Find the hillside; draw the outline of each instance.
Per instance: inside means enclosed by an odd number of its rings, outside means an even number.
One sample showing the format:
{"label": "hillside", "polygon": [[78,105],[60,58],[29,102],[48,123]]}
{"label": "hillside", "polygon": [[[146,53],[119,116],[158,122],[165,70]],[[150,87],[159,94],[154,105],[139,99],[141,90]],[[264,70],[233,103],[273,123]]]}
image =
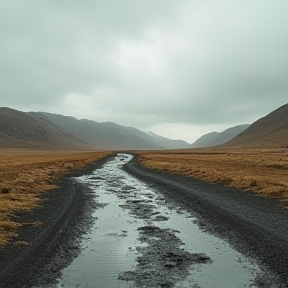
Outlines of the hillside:
{"label": "hillside", "polygon": [[63,148],[75,148],[86,147],[87,143],[84,141],[50,124],[35,118],[27,113],[8,108],[0,108],[0,147],[5,148],[56,148],[54,147]]}
{"label": "hillside", "polygon": [[204,135],[191,144],[191,145],[182,140],[174,140],[163,137],[151,132],[145,133],[133,127],[126,127],[110,122],[100,123],[86,119],[79,120],[73,117],[41,112],[31,112],[27,113],[8,108],[0,108],[0,148],[63,149],[76,149],[127,150],[181,149],[190,148],[212,147],[221,145],[227,147],[241,146],[246,147],[288,147],[288,104],[286,104],[250,125],[244,124],[229,128],[222,132],[212,132]]}
{"label": "hillside", "polygon": [[190,146],[190,144],[183,140],[174,140],[161,136],[150,131],[149,130],[148,135],[152,137],[157,144],[162,146],[168,149],[182,149],[189,148]]}
{"label": "hillside", "polygon": [[155,134],[154,135],[150,135],[132,127],[126,127],[110,122],[99,123],[95,121],[84,119],[79,120],[73,117],[41,112],[30,112],[30,114],[37,118],[44,120],[81,139],[85,139],[91,145],[100,149],[112,150],[119,149],[157,149],[186,148],[190,145],[187,142],[183,141],[174,140],[159,136]]}
{"label": "hillside", "polygon": [[126,127],[110,122],[100,123],[86,119],[79,120],[73,117],[41,112],[31,112],[27,113],[8,108],[0,108],[0,148],[10,148],[69,149],[126,150],[138,150],[174,148],[186,148],[190,145],[184,141],[173,140],[156,135],[150,135],[132,127]]}
{"label": "hillside", "polygon": [[[90,146],[96,149],[112,150],[123,149],[162,149],[164,148],[146,139],[139,137],[136,133],[131,131],[132,129],[110,122],[100,123],[86,119],[79,120],[73,117],[41,112],[30,112],[29,114],[34,116],[34,117],[51,124],[75,136],[88,142]],[[140,135],[145,133],[134,128]]]}
{"label": "hillside", "polygon": [[288,103],[275,110],[264,117],[254,122],[250,127],[230,141],[222,146],[229,147],[239,146],[248,147],[288,147]]}
{"label": "hillside", "polygon": [[195,148],[202,148],[207,147],[218,146],[227,142],[232,139],[239,134],[249,127],[249,124],[241,124],[243,125],[238,125],[227,129],[222,132],[211,132],[206,134],[202,136],[193,143],[192,143],[190,147]]}

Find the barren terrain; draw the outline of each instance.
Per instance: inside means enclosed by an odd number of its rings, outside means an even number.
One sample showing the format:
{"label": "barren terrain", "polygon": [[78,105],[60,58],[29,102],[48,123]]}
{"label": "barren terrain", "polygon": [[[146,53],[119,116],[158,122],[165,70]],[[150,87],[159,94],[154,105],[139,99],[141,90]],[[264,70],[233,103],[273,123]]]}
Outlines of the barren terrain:
{"label": "barren terrain", "polygon": [[[41,205],[40,194],[46,191],[56,188],[59,176],[84,167],[88,164],[94,162],[103,158],[110,154],[107,152],[87,152],[41,151],[37,151],[2,149],[0,152],[0,241],[0,247],[6,244],[17,236],[17,229],[22,225],[42,225],[37,221],[33,223],[17,223],[13,217],[16,213],[29,211]],[[27,245],[27,243],[14,241],[15,245]]]}

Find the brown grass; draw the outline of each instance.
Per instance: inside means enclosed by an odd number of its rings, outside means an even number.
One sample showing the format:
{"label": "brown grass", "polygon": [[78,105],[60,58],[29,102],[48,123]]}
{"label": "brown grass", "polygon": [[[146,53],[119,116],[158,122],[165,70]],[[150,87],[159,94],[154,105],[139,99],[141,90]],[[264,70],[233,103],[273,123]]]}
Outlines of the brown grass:
{"label": "brown grass", "polygon": [[207,149],[173,150],[161,152],[152,151],[146,152],[144,151],[138,152],[140,162],[147,167],[163,171],[190,176],[210,182],[252,191],[268,196],[279,198],[284,204],[288,204],[288,149],[251,149],[239,148],[235,149],[231,148],[205,148]]}
{"label": "brown grass", "polygon": [[[0,247],[7,244],[10,240],[17,237],[17,229],[22,225],[29,225],[38,226],[42,224],[38,222],[30,223],[18,223],[12,220],[12,216],[16,213],[30,211],[41,204],[39,195],[44,191],[56,188],[55,184],[60,175],[79,169],[90,163],[97,161],[109,155],[109,152],[87,152],[35,151],[3,149],[0,152]],[[14,242],[18,245],[25,245],[21,242]]]}

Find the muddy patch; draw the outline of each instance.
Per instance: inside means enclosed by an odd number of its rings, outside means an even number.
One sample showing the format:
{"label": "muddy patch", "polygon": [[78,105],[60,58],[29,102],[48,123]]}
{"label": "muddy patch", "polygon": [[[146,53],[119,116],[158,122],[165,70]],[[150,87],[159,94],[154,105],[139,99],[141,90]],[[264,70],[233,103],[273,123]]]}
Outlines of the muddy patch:
{"label": "muddy patch", "polygon": [[136,287],[171,287],[181,279],[185,278],[189,273],[189,267],[193,264],[203,264],[213,262],[206,254],[198,253],[193,254],[181,248],[182,242],[174,233],[179,231],[168,229],[163,229],[153,226],[144,226],[137,229],[140,233],[139,240],[143,243],[149,244],[145,247],[136,247],[141,256],[137,257],[137,264],[135,270],[122,273],[119,275],[119,279],[129,281],[133,280]]}

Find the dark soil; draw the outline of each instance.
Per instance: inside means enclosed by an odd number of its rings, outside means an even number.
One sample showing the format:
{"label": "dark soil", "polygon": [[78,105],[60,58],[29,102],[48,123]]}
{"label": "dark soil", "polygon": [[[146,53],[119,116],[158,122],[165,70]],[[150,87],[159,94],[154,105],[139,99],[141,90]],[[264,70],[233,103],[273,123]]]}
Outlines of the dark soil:
{"label": "dark soil", "polygon": [[53,282],[60,274],[60,270],[67,266],[78,254],[80,249],[79,245],[81,237],[87,232],[93,223],[92,212],[96,204],[92,195],[87,187],[71,179],[71,177],[77,177],[91,172],[105,163],[110,158],[106,158],[68,175],[61,177],[58,184],[60,188],[42,194],[42,206],[29,213],[23,213],[15,216],[19,222],[26,223],[41,222],[42,226],[25,225],[20,228],[19,235],[16,240],[29,242],[29,246],[18,246],[8,245],[0,250],[0,288],[6,288],[29,287],[40,283],[45,284]]}
{"label": "dark soil", "polygon": [[[199,220],[199,225],[204,229],[212,232],[228,241],[238,251],[257,260],[265,271],[278,276],[278,283],[270,283],[274,285],[281,283],[283,287],[288,287],[288,211],[281,207],[278,200],[260,196],[254,193],[235,189],[209,183],[184,176],[173,174],[163,173],[144,167],[137,162],[137,158],[135,157],[123,167],[125,171],[157,188],[165,197],[166,201],[179,205],[195,215]],[[260,287],[262,283],[257,283]]]}
{"label": "dark soil", "polygon": [[141,241],[149,245],[145,247],[137,247],[137,249],[141,254],[141,256],[137,258],[137,263],[136,270],[124,272],[119,275],[119,279],[129,281],[133,280],[136,287],[174,287],[175,282],[180,279],[184,279],[189,273],[189,268],[191,264],[202,264],[211,262],[211,259],[204,254],[196,253],[192,254],[179,247],[183,244],[175,234],[178,232],[170,229],[163,229],[153,226],[145,226],[139,228]]}

